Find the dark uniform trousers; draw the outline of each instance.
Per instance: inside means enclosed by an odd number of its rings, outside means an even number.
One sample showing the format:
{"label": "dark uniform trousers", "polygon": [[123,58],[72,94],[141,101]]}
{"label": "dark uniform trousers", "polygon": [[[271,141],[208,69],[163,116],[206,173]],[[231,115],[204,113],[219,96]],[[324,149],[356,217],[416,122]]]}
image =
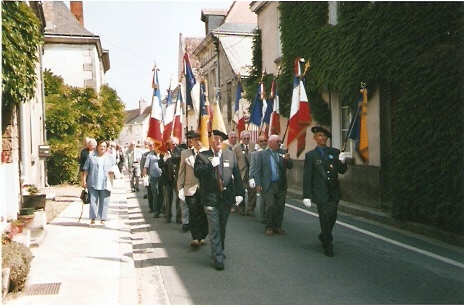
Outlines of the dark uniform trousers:
{"label": "dark uniform trousers", "polygon": [[204,210],[207,218],[209,233],[208,231],[213,257],[216,263],[223,263],[223,251],[225,246],[226,226],[231,208],[231,203],[235,201],[235,195],[233,187],[225,189],[222,194],[214,193],[204,195],[212,198],[206,201],[212,202],[212,205],[204,205]]}
{"label": "dark uniform trousers", "polygon": [[283,217],[285,208],[285,203],[287,192],[286,188],[279,187],[279,182],[271,182],[269,188],[267,192],[262,192],[261,195],[266,205],[265,207],[266,211],[267,218],[266,223],[266,229],[280,229],[283,221]]}
{"label": "dark uniform trousers", "polygon": [[200,192],[198,188],[193,196],[185,196],[185,201],[188,207],[189,211],[189,226],[191,234],[193,240],[199,240],[204,239],[208,234],[208,224],[205,212],[201,203],[200,196]]}
{"label": "dark uniform trousers", "polygon": [[320,221],[321,235],[320,233],[319,239],[321,240],[322,244],[325,249],[333,249],[332,241],[333,241],[332,231],[337,219],[338,200],[329,199],[329,201],[322,203],[316,203],[319,217]]}

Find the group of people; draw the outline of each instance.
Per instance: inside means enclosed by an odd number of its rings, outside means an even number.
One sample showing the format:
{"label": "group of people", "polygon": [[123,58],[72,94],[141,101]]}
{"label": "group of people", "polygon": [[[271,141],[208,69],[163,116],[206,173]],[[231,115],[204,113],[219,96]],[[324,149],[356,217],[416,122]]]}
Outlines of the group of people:
{"label": "group of people", "polygon": [[[135,143],[131,143],[129,148],[123,155],[125,165],[129,173],[132,192],[140,191],[138,178],[142,177],[146,186],[149,210],[158,219],[163,212],[167,223],[172,219],[172,204],[175,195],[176,209],[176,221],[182,224],[183,231],[190,231],[192,239],[189,246],[196,248],[206,245],[206,238],[208,235],[215,270],[224,270],[226,228],[230,213],[238,212],[241,216],[255,216],[257,193],[261,196],[263,202],[260,206],[261,221],[265,226],[265,235],[286,234],[282,227],[288,183],[286,171],[292,169],[294,163],[287,152],[281,148],[281,139],[277,134],[267,137],[260,135],[257,143],[252,143],[250,131],[241,131],[239,142],[237,132],[232,131],[227,134],[215,129],[209,135],[209,147],[203,147],[200,141],[200,135],[195,131],[191,130],[186,133],[187,145],[179,145],[179,139],[171,137],[168,144],[167,153],[162,154],[152,141],[146,141],[147,151],[135,151]],[[319,215],[321,232],[318,237],[322,244],[326,256],[333,257],[332,230],[336,221],[340,190],[337,176],[347,171],[346,156],[337,149],[327,146],[327,140],[331,137],[331,133],[323,127],[317,126],[312,128],[317,148],[305,154],[303,184],[303,204],[308,208],[315,202]],[[88,187],[91,200],[90,218],[93,225],[96,216],[100,216],[103,223],[106,218],[107,203],[111,189],[106,180],[101,178],[106,169],[110,169],[116,163],[110,157],[104,158],[105,144],[98,142],[96,152],[83,164],[83,186]],[[101,210],[92,212],[92,199],[103,203]]]}

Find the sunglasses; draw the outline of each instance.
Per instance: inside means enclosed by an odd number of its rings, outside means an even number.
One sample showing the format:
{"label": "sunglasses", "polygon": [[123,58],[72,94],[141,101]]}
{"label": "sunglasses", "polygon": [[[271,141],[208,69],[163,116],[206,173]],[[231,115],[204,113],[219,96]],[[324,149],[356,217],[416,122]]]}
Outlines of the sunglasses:
{"label": "sunglasses", "polygon": [[250,140],[250,138],[242,138],[245,140]]}

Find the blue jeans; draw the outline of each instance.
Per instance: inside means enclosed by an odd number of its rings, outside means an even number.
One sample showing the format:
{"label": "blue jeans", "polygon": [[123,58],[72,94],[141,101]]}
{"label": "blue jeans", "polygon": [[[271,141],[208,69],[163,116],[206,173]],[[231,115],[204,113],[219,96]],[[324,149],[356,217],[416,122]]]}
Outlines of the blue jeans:
{"label": "blue jeans", "polygon": [[106,190],[97,190],[89,186],[88,191],[90,197],[90,201],[89,218],[93,220],[99,218],[102,220],[106,220],[107,216],[110,199],[110,192]]}

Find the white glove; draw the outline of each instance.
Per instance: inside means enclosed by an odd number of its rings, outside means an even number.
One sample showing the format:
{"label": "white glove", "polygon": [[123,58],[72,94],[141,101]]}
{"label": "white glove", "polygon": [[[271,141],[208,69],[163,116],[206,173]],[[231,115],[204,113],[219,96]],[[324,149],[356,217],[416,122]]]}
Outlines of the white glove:
{"label": "white glove", "polygon": [[235,197],[236,201],[236,205],[238,206],[243,200],[243,196],[237,196]]}
{"label": "white glove", "polygon": [[189,156],[189,157],[185,159],[186,163],[192,167],[194,167],[195,159],[196,158],[193,155]]}
{"label": "white glove", "polygon": [[308,208],[312,207],[311,206],[311,199],[305,198],[303,200],[303,204]]}
{"label": "white glove", "polygon": [[146,174],[143,178],[143,182],[144,186],[148,187],[150,185],[149,180],[149,176],[147,175]]}
{"label": "white glove", "polygon": [[179,190],[178,195],[179,199],[183,201],[185,201],[185,197],[184,190],[183,188]]}
{"label": "white glove", "polygon": [[166,162],[171,156],[169,152],[165,154],[163,158],[164,161]]}
{"label": "white glove", "polygon": [[218,157],[213,157],[211,161],[212,166],[214,167],[218,166],[220,162],[220,158]]}
{"label": "white glove", "polygon": [[343,165],[345,162],[347,157],[345,152],[341,152],[339,155],[339,159]]}
{"label": "white glove", "polygon": [[256,187],[255,181],[253,177],[252,179],[249,180],[249,187],[254,188]]}

